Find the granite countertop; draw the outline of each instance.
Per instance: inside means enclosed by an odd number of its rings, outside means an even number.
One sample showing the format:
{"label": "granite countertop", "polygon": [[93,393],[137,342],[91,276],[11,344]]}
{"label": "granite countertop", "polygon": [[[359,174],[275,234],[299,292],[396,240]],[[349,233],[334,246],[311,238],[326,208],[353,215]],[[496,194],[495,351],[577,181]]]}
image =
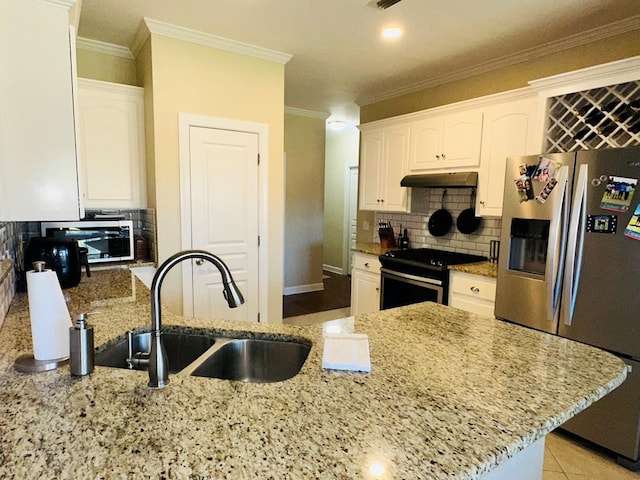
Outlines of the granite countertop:
{"label": "granite countertop", "polygon": [[453,271],[458,271],[466,273],[488,277],[493,278],[497,278],[497,263],[494,263],[487,261],[483,262],[480,262],[456,265],[449,266],[449,269]]}
{"label": "granite countertop", "polygon": [[[475,479],[539,439],[621,383],[627,374],[624,363],[610,354],[568,340],[433,303],[418,304],[309,327],[255,324],[209,319],[188,319],[163,311],[163,325],[203,327],[217,331],[238,331],[304,338],[314,343],[308,358],[298,376],[280,383],[256,384],[170,374],[170,386],[160,390],[147,389],[147,372],[98,367],[88,377],[70,377],[68,366],[40,374],[21,374],[11,367],[19,353],[31,350],[30,325],[26,295],[17,293],[0,334],[0,478],[374,478],[369,469],[374,462],[383,466],[385,478]],[[91,317],[97,346],[122,335],[128,329],[149,324],[149,292],[143,284],[126,270],[98,271],[75,287],[64,291],[70,299],[71,315],[96,310],[102,313]],[[324,328],[340,329],[369,335],[372,370],[370,374],[329,371],[321,369]]]}
{"label": "granite countertop", "polygon": [[370,242],[372,243],[362,242],[357,242],[355,248],[352,249],[352,251],[378,256],[383,254],[388,251],[397,249],[397,247],[391,248],[382,247],[380,243]]}

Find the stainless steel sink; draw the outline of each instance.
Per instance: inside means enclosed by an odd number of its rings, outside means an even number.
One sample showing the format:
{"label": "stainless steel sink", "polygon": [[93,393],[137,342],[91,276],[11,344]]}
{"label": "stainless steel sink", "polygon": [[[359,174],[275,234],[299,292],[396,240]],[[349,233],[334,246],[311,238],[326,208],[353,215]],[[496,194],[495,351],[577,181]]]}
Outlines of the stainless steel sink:
{"label": "stainless steel sink", "polygon": [[249,382],[265,383],[282,381],[293,377],[299,372],[305,361],[311,348],[310,344],[294,341],[282,341],[251,338],[253,339],[228,339],[220,341],[214,350],[213,354],[209,356],[191,371],[191,375],[197,376]]}
{"label": "stainless steel sink", "polygon": [[[165,331],[162,336],[169,363],[169,373],[178,373],[197,359],[215,343],[215,337],[211,335]],[[129,355],[127,338],[126,337],[99,353],[96,353],[95,360],[96,365],[119,368],[128,368],[127,359]],[[132,352],[150,352],[150,333],[139,333],[132,335]]]}
{"label": "stainless steel sink", "polygon": [[[268,383],[282,381],[293,377],[299,372],[306,360],[311,347],[311,342],[295,338],[276,340],[269,338],[232,338],[200,333],[163,331],[162,336],[169,363],[169,373],[257,383]],[[128,368],[127,359],[130,354],[126,336],[95,355],[95,365],[119,368]],[[132,352],[148,352],[150,348],[150,333],[139,333],[132,336]]]}

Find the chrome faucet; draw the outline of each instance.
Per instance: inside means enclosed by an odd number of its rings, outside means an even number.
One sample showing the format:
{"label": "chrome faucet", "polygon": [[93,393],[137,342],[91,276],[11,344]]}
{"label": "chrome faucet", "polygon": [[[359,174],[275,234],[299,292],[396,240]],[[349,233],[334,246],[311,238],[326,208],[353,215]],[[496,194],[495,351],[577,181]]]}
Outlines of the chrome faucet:
{"label": "chrome faucet", "polygon": [[168,385],[168,362],[162,339],[161,310],[160,289],[166,275],[172,267],[186,259],[197,259],[206,260],[213,264],[220,272],[224,288],[223,294],[230,308],[235,308],[244,303],[244,298],[236,285],[226,264],[218,257],[208,252],[200,250],[186,250],[175,254],[162,263],[156,272],[153,278],[150,291],[151,299],[151,343],[148,368],[149,378],[148,387],[153,388],[162,388]]}

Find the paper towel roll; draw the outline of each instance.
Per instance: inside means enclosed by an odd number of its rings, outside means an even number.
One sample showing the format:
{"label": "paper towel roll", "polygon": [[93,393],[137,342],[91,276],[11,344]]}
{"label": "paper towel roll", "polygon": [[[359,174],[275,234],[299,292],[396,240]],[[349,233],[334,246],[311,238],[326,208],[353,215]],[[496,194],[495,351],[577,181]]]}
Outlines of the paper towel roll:
{"label": "paper towel roll", "polygon": [[41,272],[27,271],[27,285],[34,355],[35,360],[52,360],[69,356],[69,329],[72,325],[70,316],[57,275],[53,270],[45,270]]}

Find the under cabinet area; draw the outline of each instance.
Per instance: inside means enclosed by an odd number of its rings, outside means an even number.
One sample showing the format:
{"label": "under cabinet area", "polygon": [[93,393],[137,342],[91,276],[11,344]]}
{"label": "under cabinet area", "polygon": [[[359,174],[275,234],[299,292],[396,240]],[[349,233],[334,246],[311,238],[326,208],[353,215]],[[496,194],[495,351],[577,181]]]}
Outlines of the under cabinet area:
{"label": "under cabinet area", "polygon": [[408,208],[408,189],[400,186],[400,182],[407,172],[409,140],[409,125],[398,125],[362,131],[361,149],[359,199],[359,209],[365,210],[406,212]]}
{"label": "under cabinet area", "polygon": [[455,271],[450,271],[450,281],[449,306],[461,309],[469,312],[487,316],[494,317],[496,282],[495,278]]}
{"label": "under cabinet area", "polygon": [[72,2],[59,2],[3,0],[0,18],[0,61],[3,71],[0,77],[0,103],[2,112],[0,119],[0,221],[77,220],[80,216],[75,130],[73,87],[75,50],[72,45],[75,40],[69,19]]}
{"label": "under cabinet area", "polygon": [[480,154],[483,112],[479,108],[467,111],[435,116],[416,121],[410,124],[410,145],[409,166],[410,172],[419,172],[432,169],[446,169],[464,167],[478,167],[480,160]]}
{"label": "under cabinet area", "polygon": [[87,208],[146,208],[146,176],[145,165],[143,88],[85,79],[78,79],[79,122],[79,140],[81,161],[81,178]]}
{"label": "under cabinet area", "polygon": [[381,265],[377,256],[358,252],[354,252],[353,257],[353,262],[351,286],[351,315],[355,315],[367,313],[376,312],[380,310],[380,284],[381,276],[380,271]]}

